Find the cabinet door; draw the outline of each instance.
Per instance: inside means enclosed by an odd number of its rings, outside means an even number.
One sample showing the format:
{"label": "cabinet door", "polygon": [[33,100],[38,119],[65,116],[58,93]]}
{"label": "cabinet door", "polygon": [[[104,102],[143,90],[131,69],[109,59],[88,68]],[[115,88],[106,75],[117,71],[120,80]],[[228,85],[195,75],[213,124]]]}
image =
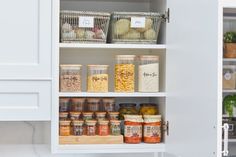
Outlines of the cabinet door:
{"label": "cabinet door", "polygon": [[221,91],[222,59],[222,53],[219,52],[222,48],[218,48],[220,34],[218,21],[219,15],[218,4],[218,0],[197,0],[193,1],[189,0],[167,0],[167,7],[170,8],[170,23],[167,24],[167,78],[166,82],[168,95],[166,102],[166,120],[169,121],[169,136],[166,137],[166,157],[221,157],[221,131],[222,95]]}
{"label": "cabinet door", "polygon": [[1,42],[0,51],[0,79],[17,78],[47,78],[51,77],[51,0],[7,0],[0,2],[0,44]]}

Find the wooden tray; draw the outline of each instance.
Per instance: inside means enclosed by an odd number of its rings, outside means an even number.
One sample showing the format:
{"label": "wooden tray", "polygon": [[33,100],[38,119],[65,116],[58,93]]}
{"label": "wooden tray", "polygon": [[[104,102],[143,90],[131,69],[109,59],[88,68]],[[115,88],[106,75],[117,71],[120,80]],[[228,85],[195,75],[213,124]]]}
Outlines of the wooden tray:
{"label": "wooden tray", "polygon": [[60,136],[59,139],[59,143],[62,144],[122,144],[123,142],[123,135],[116,136],[112,136],[108,135],[110,136]]}

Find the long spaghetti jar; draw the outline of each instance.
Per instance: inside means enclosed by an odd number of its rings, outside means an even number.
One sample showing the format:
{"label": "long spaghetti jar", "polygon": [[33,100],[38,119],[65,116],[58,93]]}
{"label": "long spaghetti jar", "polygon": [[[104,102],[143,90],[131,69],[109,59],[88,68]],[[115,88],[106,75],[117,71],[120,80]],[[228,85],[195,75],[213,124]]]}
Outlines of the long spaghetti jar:
{"label": "long spaghetti jar", "polygon": [[116,57],[115,74],[115,92],[134,92],[135,88],[135,65],[134,63],[135,59],[135,55],[117,55]]}
{"label": "long spaghetti jar", "polygon": [[136,144],[141,142],[142,140],[142,124],[143,120],[141,115],[124,115],[125,121],[124,123],[125,127],[124,131],[125,143]]}
{"label": "long spaghetti jar", "polygon": [[161,141],[161,115],[144,115],[144,122],[143,126],[144,126],[143,130],[144,141],[146,143],[160,143]]}

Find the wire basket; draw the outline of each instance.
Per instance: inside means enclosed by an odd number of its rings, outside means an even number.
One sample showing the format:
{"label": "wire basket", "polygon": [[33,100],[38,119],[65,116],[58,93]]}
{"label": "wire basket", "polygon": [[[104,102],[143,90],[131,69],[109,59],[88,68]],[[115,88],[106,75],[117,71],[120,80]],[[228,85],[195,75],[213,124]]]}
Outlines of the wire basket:
{"label": "wire basket", "polygon": [[110,39],[112,43],[135,43],[152,44],[156,44],[161,24],[163,20],[163,15],[158,13],[152,12],[114,12],[112,15],[111,30],[110,35]]}
{"label": "wire basket", "polygon": [[74,42],[85,43],[106,43],[107,36],[110,18],[110,13],[98,12],[94,12],[74,11],[69,11],[65,10],[60,12],[60,28],[61,32],[60,36],[61,42],[66,43]]}

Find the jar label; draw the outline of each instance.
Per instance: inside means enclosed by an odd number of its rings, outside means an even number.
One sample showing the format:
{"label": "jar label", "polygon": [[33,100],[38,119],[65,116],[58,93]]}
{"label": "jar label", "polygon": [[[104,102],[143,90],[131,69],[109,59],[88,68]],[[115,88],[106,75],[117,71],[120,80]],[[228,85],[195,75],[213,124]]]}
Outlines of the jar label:
{"label": "jar label", "polygon": [[153,126],[145,125],[144,128],[144,137],[160,137],[161,135],[161,131],[160,126]]}
{"label": "jar label", "polygon": [[125,137],[142,137],[142,126],[141,125],[133,126],[129,125],[125,125]]}

